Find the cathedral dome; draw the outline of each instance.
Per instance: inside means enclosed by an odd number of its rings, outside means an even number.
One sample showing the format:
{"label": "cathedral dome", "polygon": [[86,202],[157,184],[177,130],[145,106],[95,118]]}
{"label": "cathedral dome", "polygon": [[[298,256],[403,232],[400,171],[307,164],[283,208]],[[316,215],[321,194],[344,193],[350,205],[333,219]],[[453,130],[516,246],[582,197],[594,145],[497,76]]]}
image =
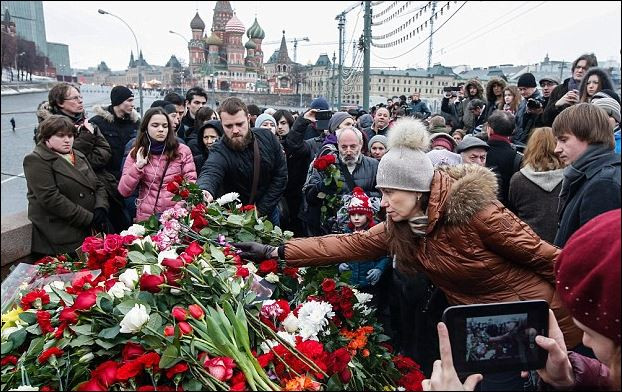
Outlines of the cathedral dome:
{"label": "cathedral dome", "polygon": [[256,17],[252,26],[251,26],[247,32],[247,34],[248,38],[253,39],[261,39],[265,38],[265,34],[264,30],[260,27],[258,23],[257,18]]}
{"label": "cathedral dome", "polygon": [[203,20],[202,20],[197,12],[192,20],[190,24],[191,29],[194,30],[204,30],[205,28],[205,24]]}
{"label": "cathedral dome", "polygon": [[252,41],[250,40],[245,44],[245,48],[250,50],[251,49],[256,49],[257,47],[257,45]]}
{"label": "cathedral dome", "polygon": [[212,30],[212,34],[205,41],[207,45],[213,45],[220,46],[224,43],[223,42]]}
{"label": "cathedral dome", "polygon": [[235,14],[234,14],[232,18],[228,21],[225,27],[225,32],[228,33],[233,33],[244,34],[245,32],[245,28],[241,21],[239,20]]}

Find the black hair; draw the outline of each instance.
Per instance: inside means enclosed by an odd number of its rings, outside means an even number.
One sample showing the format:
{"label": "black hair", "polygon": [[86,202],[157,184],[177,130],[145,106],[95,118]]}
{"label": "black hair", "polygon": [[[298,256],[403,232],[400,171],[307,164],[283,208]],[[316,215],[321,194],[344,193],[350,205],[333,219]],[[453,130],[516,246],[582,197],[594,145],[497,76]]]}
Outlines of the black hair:
{"label": "black hair", "polygon": [[201,87],[194,87],[187,91],[186,96],[186,100],[188,103],[192,101],[194,97],[195,96],[199,96],[204,97],[207,102],[208,97],[207,92]]}
{"label": "black hair", "polygon": [[488,126],[497,134],[504,136],[511,136],[514,130],[515,126],[515,117],[509,112],[498,110],[496,110],[488,117],[487,122]]}
{"label": "black hair", "polygon": [[485,106],[485,102],[483,100],[477,99],[473,99],[468,103],[467,108],[467,110],[471,110],[477,108],[482,108]]}
{"label": "black hair", "polygon": [[174,92],[169,92],[162,100],[167,101],[177,106],[184,105],[184,99],[178,94]]}
{"label": "black hair", "polygon": [[250,104],[247,106],[248,112],[249,114],[258,116],[262,113],[261,112],[258,106],[254,104]]}
{"label": "black hair", "polygon": [[292,127],[294,122],[294,118],[290,111],[286,110],[277,110],[273,115],[273,117],[277,123],[277,125],[281,118],[282,117],[284,117],[288,123],[290,128]]}

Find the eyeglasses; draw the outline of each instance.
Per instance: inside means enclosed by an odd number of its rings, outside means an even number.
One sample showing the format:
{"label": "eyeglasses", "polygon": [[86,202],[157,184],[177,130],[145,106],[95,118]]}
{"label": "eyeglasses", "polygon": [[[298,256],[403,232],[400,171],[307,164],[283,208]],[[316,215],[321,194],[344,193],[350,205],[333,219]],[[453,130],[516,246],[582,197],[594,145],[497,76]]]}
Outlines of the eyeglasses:
{"label": "eyeglasses", "polygon": [[72,100],[78,102],[83,100],[83,97],[79,95],[80,96],[68,97],[70,98],[65,98],[65,100]]}

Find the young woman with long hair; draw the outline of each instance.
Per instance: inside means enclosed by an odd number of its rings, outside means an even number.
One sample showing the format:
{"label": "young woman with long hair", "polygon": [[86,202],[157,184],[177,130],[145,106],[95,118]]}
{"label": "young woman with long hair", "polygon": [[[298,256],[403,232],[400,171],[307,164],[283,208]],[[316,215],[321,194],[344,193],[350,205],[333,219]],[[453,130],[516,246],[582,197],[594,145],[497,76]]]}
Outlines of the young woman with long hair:
{"label": "young woman with long hair", "polygon": [[504,101],[503,110],[511,113],[515,116],[522,98],[516,86],[506,86],[503,91]]}
{"label": "young woman with long hair", "polygon": [[118,188],[119,192],[125,197],[130,196],[136,187],[139,187],[139,195],[137,199],[137,212],[135,221],[139,222],[145,220],[154,214],[158,214],[173,206],[178,202],[172,201],[173,194],[167,190],[167,183],[172,181],[175,176],[180,175],[190,181],[196,181],[197,176],[192,154],[187,146],[179,143],[166,112],[160,107],[148,109],[143,119],[134,145],[124,164],[122,176]]}

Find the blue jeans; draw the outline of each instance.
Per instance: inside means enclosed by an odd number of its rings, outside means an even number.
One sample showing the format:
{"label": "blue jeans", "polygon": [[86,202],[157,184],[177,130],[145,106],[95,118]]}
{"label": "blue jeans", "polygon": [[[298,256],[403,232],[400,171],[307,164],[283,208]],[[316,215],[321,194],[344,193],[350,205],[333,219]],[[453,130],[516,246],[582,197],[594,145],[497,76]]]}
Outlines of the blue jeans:
{"label": "blue jeans", "polygon": [[280,211],[277,204],[271,212],[266,215],[266,216],[271,223],[275,226],[280,226]]}

